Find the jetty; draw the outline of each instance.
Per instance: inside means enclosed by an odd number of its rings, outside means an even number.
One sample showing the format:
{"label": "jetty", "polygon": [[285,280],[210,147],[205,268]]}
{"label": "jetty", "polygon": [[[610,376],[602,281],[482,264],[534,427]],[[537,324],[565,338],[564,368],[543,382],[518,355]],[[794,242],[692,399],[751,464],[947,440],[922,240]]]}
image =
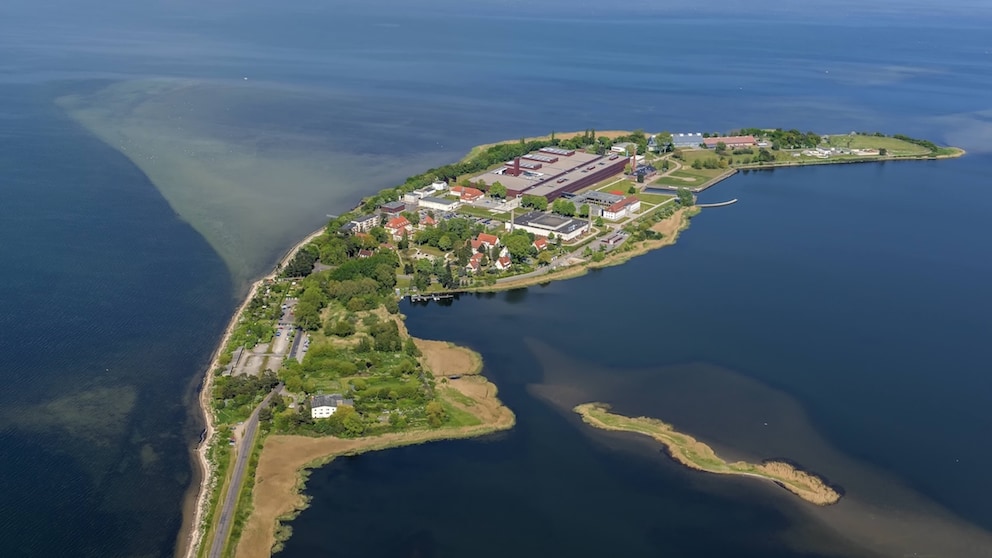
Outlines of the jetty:
{"label": "jetty", "polygon": [[422,302],[435,301],[435,302],[447,299],[452,299],[456,296],[452,293],[435,293],[433,294],[411,294],[409,297],[411,302]]}
{"label": "jetty", "polygon": [[705,208],[722,207],[732,205],[738,202],[737,198],[722,202],[715,203],[695,204],[701,208]]}

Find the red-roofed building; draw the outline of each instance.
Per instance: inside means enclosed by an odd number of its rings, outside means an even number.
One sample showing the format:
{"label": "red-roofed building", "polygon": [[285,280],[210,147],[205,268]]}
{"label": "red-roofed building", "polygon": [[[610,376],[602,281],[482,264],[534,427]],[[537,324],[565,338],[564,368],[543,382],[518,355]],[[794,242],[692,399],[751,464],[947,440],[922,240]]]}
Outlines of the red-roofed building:
{"label": "red-roofed building", "polygon": [[360,259],[365,259],[370,257],[373,255],[373,251],[368,249],[362,249],[358,251],[357,257]]}
{"label": "red-roofed building", "polygon": [[436,222],[434,218],[427,214],[420,222],[421,227],[428,227],[435,226]]}
{"label": "red-roofed building", "polygon": [[511,259],[507,256],[503,256],[498,258],[495,264],[495,267],[500,270],[506,270],[510,268],[511,264]]}
{"label": "red-roofed building", "polygon": [[602,218],[610,220],[617,220],[634,214],[641,208],[641,202],[636,196],[629,196],[615,203],[603,210]]}
{"label": "red-roofed building", "polygon": [[499,239],[495,235],[484,233],[480,233],[476,238],[471,240],[471,246],[473,251],[478,251],[480,247],[484,247],[488,250],[495,246],[499,246]]}
{"label": "red-roofed building", "polygon": [[473,273],[478,272],[481,266],[481,262],[484,256],[482,253],[475,253],[470,259],[466,266],[466,271]]}
{"label": "red-roofed building", "polygon": [[483,196],[485,194],[480,190],[475,188],[462,186],[456,186],[451,188],[451,191],[459,195],[461,200],[467,202],[473,201]]}
{"label": "red-roofed building", "polygon": [[542,251],[548,248],[548,242],[546,238],[542,237],[539,237],[534,240],[533,245],[538,251]]}
{"label": "red-roofed building", "polygon": [[385,226],[385,228],[392,236],[396,240],[400,240],[404,235],[409,233],[411,228],[410,222],[403,215],[389,220]]}
{"label": "red-roofed building", "polygon": [[755,139],[752,135],[748,135],[744,136],[729,136],[704,138],[703,143],[706,148],[716,148],[719,143],[724,143],[729,148],[734,148],[755,146],[757,143]]}

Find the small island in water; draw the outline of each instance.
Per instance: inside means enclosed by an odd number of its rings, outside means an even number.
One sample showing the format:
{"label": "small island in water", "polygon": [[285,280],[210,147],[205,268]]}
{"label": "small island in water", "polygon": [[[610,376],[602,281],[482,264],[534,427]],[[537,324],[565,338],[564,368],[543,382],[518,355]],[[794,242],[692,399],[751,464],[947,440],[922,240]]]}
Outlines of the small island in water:
{"label": "small island in water", "polygon": [[767,461],[761,464],[754,464],[741,461],[729,463],[719,457],[712,448],[689,435],[676,431],[673,426],[657,419],[646,417],[633,418],[609,412],[609,406],[602,403],[586,403],[575,407],[574,411],[580,415],[585,423],[604,430],[632,432],[647,435],[664,445],[669,455],[676,461],[689,468],[719,474],[746,476],[770,480],[808,502],[822,506],[835,504],[842,495],[816,475],[800,470],[788,463],[780,461]]}

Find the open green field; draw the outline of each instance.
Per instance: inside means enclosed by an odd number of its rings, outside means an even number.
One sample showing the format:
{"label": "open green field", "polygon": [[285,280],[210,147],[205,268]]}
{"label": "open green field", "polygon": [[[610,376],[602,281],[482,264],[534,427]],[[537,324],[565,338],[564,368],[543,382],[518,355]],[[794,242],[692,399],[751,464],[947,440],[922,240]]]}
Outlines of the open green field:
{"label": "open green field", "polygon": [[656,205],[662,203],[675,197],[674,195],[653,194],[638,193],[634,195],[643,202]]}
{"label": "open green field", "polygon": [[837,135],[828,137],[827,144],[833,147],[856,149],[887,149],[889,156],[915,156],[928,154],[929,150],[921,146],[895,138],[860,135]]}
{"label": "open green field", "polygon": [[623,179],[618,182],[615,177],[607,181],[593,187],[592,189],[602,192],[609,192],[618,191],[626,193],[631,185],[634,185],[634,182],[628,179]]}
{"label": "open green field", "polygon": [[495,219],[508,222],[510,214],[505,212],[498,213],[494,213],[489,210],[472,206],[463,206],[456,210],[456,213],[466,215],[490,219]]}

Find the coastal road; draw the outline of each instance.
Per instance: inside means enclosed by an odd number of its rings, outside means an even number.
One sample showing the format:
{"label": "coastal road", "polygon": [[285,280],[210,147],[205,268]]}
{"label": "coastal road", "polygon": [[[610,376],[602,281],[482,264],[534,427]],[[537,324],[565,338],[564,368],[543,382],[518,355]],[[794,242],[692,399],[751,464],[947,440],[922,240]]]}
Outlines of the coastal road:
{"label": "coastal road", "polygon": [[258,416],[259,410],[268,404],[271,399],[283,386],[279,384],[272,390],[254,410],[245,424],[235,449],[236,455],[230,479],[227,484],[228,488],[218,512],[219,516],[213,538],[210,542],[210,546],[208,554],[208,558],[219,558],[222,553],[230,531],[238,499],[257,430],[259,421]]}

